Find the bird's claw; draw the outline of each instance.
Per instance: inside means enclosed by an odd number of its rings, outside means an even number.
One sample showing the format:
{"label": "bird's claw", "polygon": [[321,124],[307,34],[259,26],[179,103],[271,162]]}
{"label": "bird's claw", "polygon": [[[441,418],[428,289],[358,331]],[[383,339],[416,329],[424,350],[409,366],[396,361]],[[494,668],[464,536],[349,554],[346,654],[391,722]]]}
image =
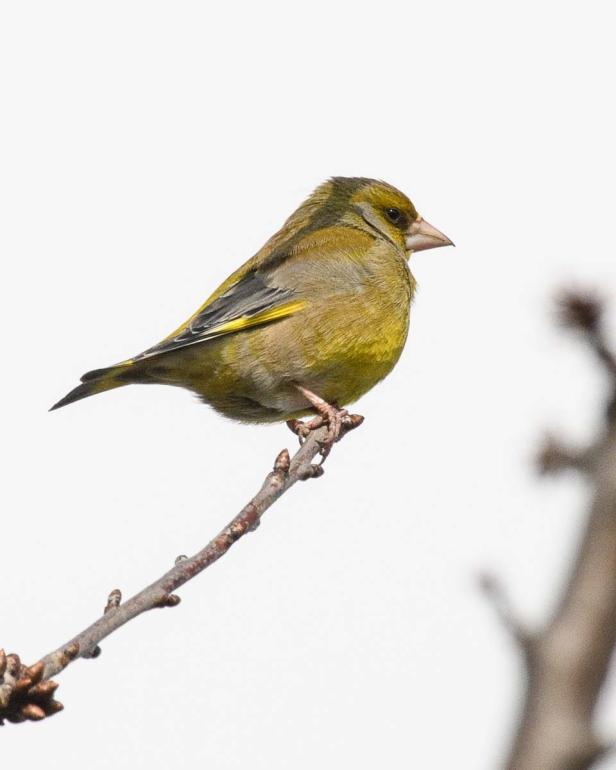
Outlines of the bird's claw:
{"label": "bird's claw", "polygon": [[287,421],[288,428],[299,437],[300,446],[311,433],[324,425],[328,425],[328,431],[320,446],[321,464],[329,454],[333,445],[350,431],[360,426],[364,419],[361,415],[348,413],[347,409],[340,409],[335,406],[327,404],[326,406],[321,406],[321,413],[306,422],[295,419]]}
{"label": "bird's claw", "polygon": [[287,421],[287,425],[291,431],[295,433],[299,437],[300,445],[303,444],[304,440],[309,436],[311,432],[323,426],[327,421],[322,415],[317,415],[306,422],[296,419]]}
{"label": "bird's claw", "polygon": [[343,437],[350,431],[360,426],[364,420],[364,416],[357,414],[349,414],[346,409],[340,409],[332,406],[332,413],[331,418],[325,420],[329,426],[329,431],[322,444],[320,452],[322,464],[329,454],[333,445]]}

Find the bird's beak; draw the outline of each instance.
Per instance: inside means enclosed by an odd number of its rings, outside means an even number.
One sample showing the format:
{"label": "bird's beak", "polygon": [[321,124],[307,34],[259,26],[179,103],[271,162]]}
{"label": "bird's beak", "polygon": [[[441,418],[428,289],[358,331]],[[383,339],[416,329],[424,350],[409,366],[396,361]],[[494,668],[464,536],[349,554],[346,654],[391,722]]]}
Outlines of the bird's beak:
{"label": "bird's beak", "polygon": [[445,235],[419,216],[412,224],[407,232],[406,239],[406,249],[413,252],[455,244]]}

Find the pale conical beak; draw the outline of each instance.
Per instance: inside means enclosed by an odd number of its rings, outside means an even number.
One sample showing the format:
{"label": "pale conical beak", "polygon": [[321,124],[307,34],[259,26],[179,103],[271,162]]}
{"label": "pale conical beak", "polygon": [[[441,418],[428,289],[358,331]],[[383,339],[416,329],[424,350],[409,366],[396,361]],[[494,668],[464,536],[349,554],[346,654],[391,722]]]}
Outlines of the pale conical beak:
{"label": "pale conical beak", "polygon": [[407,232],[406,239],[406,249],[413,252],[455,244],[445,235],[427,222],[422,217],[418,217],[412,224]]}

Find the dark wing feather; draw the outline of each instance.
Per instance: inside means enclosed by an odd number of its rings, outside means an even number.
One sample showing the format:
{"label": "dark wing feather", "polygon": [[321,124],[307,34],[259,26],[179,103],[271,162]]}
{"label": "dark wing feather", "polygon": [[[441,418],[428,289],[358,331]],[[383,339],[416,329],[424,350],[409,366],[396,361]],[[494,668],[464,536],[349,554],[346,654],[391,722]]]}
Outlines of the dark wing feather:
{"label": "dark wing feather", "polygon": [[[240,330],[242,324],[235,323],[229,328],[224,328],[232,323],[245,319],[245,329],[260,323],[259,315],[277,307],[283,307],[296,293],[292,290],[268,286],[258,272],[252,270],[223,294],[205,306],[199,313],[194,316],[172,337],[166,339],[135,357],[135,360],[175,350]],[[271,322],[273,313],[263,318],[263,323]]]}

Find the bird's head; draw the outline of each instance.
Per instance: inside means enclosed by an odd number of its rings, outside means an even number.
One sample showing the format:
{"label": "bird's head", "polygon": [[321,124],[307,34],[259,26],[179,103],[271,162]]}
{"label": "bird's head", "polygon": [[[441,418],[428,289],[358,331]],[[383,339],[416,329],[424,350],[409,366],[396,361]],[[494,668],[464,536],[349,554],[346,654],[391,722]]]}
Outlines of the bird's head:
{"label": "bird's head", "polygon": [[453,245],[451,240],[421,217],[410,200],[401,192],[392,186],[382,181],[360,178],[333,177],[329,182],[332,205],[346,210],[342,221],[355,226],[367,227],[393,243],[409,256],[413,252],[442,246]]}

